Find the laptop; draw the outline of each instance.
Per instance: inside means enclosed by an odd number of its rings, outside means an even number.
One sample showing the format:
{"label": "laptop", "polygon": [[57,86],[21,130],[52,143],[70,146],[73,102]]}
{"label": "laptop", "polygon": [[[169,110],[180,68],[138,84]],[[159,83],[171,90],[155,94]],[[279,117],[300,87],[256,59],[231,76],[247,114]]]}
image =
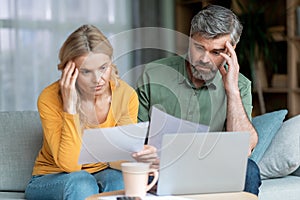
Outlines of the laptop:
{"label": "laptop", "polygon": [[232,192],[238,192],[243,191],[245,182],[249,146],[250,138],[250,134],[246,132],[208,132],[204,133],[194,133],[164,134],[163,136],[160,163],[159,179],[157,186],[157,195],[179,195],[209,193]]}

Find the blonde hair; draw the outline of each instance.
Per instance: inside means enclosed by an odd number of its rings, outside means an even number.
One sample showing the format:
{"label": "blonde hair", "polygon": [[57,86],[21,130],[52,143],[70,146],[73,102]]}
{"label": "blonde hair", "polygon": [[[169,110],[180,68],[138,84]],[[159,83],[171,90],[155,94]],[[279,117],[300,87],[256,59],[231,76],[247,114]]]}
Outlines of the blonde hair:
{"label": "blonde hair", "polygon": [[[66,40],[63,44],[59,52],[59,56],[60,62],[58,65],[58,70],[63,70],[69,61],[81,56],[86,55],[90,53],[102,53],[109,56],[112,60],[113,52],[113,48],[109,41],[99,29],[93,25],[85,24],[80,27],[70,34]],[[81,104],[80,95],[77,104],[77,110],[80,116],[80,120],[82,127],[86,125],[87,121],[87,117],[84,112],[81,108]],[[118,81],[119,79],[118,70],[115,64],[111,64],[112,69],[110,78],[115,84],[117,86],[119,85]],[[78,94],[80,93],[77,88]]]}

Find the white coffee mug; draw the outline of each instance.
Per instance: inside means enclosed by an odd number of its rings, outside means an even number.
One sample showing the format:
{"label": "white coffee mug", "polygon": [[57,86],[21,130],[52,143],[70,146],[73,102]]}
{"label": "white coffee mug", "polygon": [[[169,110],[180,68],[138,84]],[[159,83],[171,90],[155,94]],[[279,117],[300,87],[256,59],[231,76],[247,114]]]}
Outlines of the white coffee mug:
{"label": "white coffee mug", "polygon": [[[150,163],[134,162],[126,162],[121,164],[122,171],[125,189],[125,195],[127,196],[131,196],[142,197],[146,196],[147,191],[148,191],[154,186],[158,179],[158,171],[154,169],[150,169]],[[151,183],[148,186],[148,178],[150,173],[152,173],[154,177]]]}

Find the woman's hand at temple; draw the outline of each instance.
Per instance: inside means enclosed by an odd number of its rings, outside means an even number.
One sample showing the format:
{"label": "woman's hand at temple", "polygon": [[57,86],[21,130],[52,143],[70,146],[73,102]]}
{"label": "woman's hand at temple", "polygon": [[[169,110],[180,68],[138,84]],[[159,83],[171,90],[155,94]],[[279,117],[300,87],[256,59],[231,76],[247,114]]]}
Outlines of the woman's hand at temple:
{"label": "woman's hand at temple", "polygon": [[76,80],[78,76],[78,70],[75,66],[75,63],[71,61],[69,61],[63,71],[60,81],[60,88],[63,101],[63,107],[64,111],[71,114],[75,114],[76,112],[77,94],[75,86]]}

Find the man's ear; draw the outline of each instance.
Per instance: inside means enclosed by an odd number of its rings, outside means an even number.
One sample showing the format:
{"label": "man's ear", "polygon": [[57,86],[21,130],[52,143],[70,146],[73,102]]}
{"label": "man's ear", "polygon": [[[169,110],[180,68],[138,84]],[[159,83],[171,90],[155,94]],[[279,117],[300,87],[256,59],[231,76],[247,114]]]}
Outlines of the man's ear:
{"label": "man's ear", "polygon": [[233,49],[237,48],[236,47],[236,45],[233,45]]}

